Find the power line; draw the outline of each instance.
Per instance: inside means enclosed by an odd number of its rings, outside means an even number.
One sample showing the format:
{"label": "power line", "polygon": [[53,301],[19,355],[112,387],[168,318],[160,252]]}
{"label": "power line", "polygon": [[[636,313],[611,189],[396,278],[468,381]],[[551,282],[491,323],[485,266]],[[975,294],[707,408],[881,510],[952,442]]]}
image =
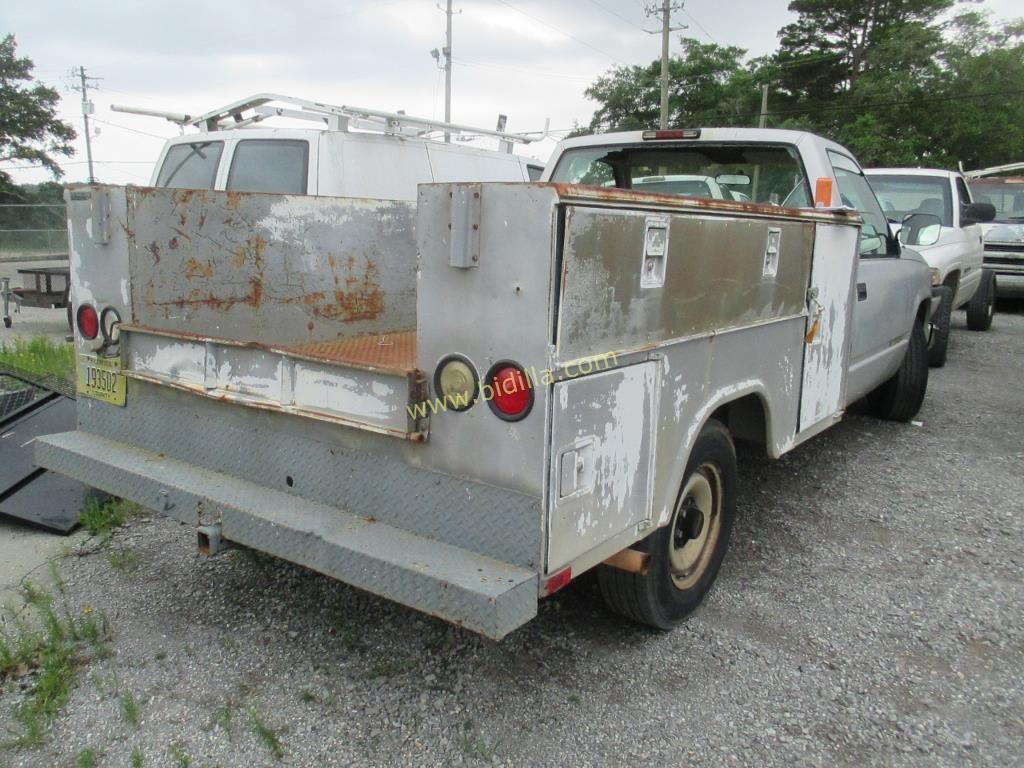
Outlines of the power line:
{"label": "power line", "polygon": [[587,83],[591,82],[592,78],[588,76],[567,74],[503,64],[487,62],[482,62],[460,58],[455,58],[454,61],[465,66],[487,68],[496,68],[541,76],[545,78],[557,78]]}
{"label": "power line", "polygon": [[606,6],[597,0],[588,0],[594,5],[636,28],[643,32],[647,33],[650,31],[638,24],[614,10]]}
{"label": "power line", "polygon": [[688,11],[683,6],[680,10],[681,10],[711,41],[717,45],[719,43],[696,18]]}
{"label": "power line", "polygon": [[545,21],[514,6],[506,0],[494,0],[497,2],[533,21],[542,25],[606,57],[617,65],[620,63],[617,58],[605,51]]}
{"label": "power line", "polygon": [[111,122],[98,118],[93,117],[93,121],[107,126],[116,128],[163,141],[166,141],[169,137],[151,133],[141,130]]}

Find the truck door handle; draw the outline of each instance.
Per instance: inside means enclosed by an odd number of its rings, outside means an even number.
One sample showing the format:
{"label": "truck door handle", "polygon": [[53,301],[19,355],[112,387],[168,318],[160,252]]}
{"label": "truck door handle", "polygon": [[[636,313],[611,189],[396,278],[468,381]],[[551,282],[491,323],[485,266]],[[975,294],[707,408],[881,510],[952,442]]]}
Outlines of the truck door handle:
{"label": "truck door handle", "polygon": [[867,287],[866,283],[857,283],[857,297],[858,301],[863,301],[867,299]]}

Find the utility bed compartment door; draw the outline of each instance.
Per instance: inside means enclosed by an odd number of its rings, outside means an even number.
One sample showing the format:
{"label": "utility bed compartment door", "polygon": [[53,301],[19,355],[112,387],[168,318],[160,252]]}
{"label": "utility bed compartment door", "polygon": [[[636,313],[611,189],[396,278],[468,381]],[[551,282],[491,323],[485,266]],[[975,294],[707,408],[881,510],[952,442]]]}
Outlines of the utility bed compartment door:
{"label": "utility bed compartment door", "polygon": [[549,482],[547,568],[551,573],[616,535],[649,519],[652,495],[653,424],[657,397],[657,362],[649,362],[557,382],[554,386],[551,459]]}

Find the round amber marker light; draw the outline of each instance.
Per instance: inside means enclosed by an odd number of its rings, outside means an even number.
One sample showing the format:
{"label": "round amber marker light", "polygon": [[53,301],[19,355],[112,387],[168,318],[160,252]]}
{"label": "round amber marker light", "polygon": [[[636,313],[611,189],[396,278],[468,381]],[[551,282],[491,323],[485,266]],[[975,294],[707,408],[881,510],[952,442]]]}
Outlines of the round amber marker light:
{"label": "round amber marker light", "polygon": [[447,408],[455,410],[464,410],[468,408],[475,402],[477,386],[477,378],[475,372],[469,363],[459,358],[451,358],[440,365],[436,381],[437,389]]}

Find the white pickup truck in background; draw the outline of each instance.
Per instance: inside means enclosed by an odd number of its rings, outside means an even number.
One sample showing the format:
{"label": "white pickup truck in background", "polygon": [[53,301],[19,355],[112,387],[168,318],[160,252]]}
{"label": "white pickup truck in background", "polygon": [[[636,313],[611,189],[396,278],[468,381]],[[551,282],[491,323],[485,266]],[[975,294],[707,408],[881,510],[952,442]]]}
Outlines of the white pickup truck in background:
{"label": "white pickup truck in background", "polygon": [[952,310],[966,307],[968,328],[984,332],[991,326],[994,310],[994,275],[983,268],[983,236],[982,223],[991,220],[996,213],[988,202],[975,203],[962,174],[938,169],[876,168],[865,172],[894,230],[901,230],[905,225],[919,234],[915,248],[925,259],[932,271],[932,283],[941,302],[935,315],[929,343],[929,363],[934,367],[944,366],[947,357]]}
{"label": "white pickup truck in background", "polygon": [[985,266],[994,273],[996,281],[996,296],[1017,299],[1024,298],[1024,176],[985,176],[970,179],[969,184],[975,198],[992,204],[996,211],[995,220],[983,226],[985,233]]}

